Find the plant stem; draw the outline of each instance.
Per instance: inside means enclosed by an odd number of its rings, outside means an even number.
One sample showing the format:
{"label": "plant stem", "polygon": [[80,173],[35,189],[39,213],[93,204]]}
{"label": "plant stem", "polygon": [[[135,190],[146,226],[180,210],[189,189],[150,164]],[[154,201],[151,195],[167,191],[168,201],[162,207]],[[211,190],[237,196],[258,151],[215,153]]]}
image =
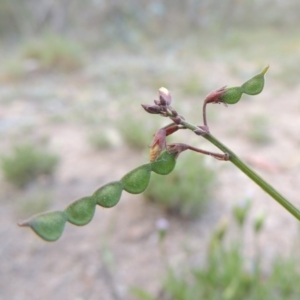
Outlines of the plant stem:
{"label": "plant stem", "polygon": [[[269,184],[255,172],[247,165],[232,151],[228,148],[212,135],[209,133],[203,135],[204,138],[209,141],[222,151],[229,154],[229,160],[245,174],[250,178],[258,185],[267,193],[287,210],[295,217],[300,221],[300,211],[293,205],[284,197]],[[191,130],[194,131],[198,129],[198,127],[189,123],[188,121],[182,120],[182,125]]]}

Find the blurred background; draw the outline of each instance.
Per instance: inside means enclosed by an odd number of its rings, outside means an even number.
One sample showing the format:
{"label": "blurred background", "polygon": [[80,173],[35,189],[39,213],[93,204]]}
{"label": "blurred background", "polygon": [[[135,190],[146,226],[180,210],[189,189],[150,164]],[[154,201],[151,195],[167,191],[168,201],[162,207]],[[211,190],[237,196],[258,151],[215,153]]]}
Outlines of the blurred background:
{"label": "blurred background", "polygon": [[[263,93],[254,97],[244,95],[241,101],[234,106],[212,105],[208,107],[208,119],[211,132],[299,207],[300,157],[298,149],[300,145],[300,70],[299,1],[237,0],[216,1],[212,0],[132,0],[40,1],[0,0],[0,135],[1,139],[0,224],[0,300],[68,299],[72,300],[183,299],[298,299],[300,291],[299,254],[299,224],[294,218],[230,163],[218,161],[195,153],[183,153],[178,160],[175,170],[166,177],[153,174],[147,191],[140,195],[123,194],[117,206],[111,209],[98,208],[91,223],[83,227],[67,224],[62,237],[55,243],[44,242],[28,229],[18,227],[17,223],[39,212],[64,209],[70,202],[92,193],[106,183],[117,180],[134,168],[148,161],[148,153],[153,133],[169,121],[158,116],[146,114],[139,104],[151,104],[162,85],[172,92],[174,108],[191,123],[202,124],[202,102],[208,93],[223,86],[238,86],[270,64]],[[212,145],[190,132],[184,131],[169,138],[174,142],[185,142],[201,148],[216,151]]]}

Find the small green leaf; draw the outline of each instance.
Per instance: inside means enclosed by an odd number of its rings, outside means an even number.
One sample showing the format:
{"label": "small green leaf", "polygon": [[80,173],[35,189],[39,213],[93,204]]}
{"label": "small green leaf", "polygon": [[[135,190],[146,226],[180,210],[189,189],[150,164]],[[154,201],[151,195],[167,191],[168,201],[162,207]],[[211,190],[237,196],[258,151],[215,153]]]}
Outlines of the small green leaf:
{"label": "small green leaf", "polygon": [[130,293],[138,299],[143,300],[155,300],[155,298],[150,294],[146,291],[138,287],[131,287],[130,289]]}
{"label": "small green leaf", "polygon": [[73,224],[80,226],[88,224],[92,219],[94,215],[96,204],[95,198],[93,197],[84,197],[70,204],[65,210],[65,213],[66,211],[68,217],[68,221]]}
{"label": "small green leaf", "polygon": [[123,187],[123,183],[119,181],[115,181],[107,184],[95,191],[93,195],[95,198],[96,204],[97,204],[103,207],[109,208],[115,206],[119,201],[122,193]]}
{"label": "small green leaf", "polygon": [[227,88],[226,87],[225,92],[221,97],[221,99],[224,103],[229,104],[234,104],[238,102],[241,98],[243,91],[241,87],[230,87],[232,88]]}
{"label": "small green leaf", "polygon": [[24,222],[19,224],[21,226],[28,226],[32,228],[35,232],[38,235],[45,240],[50,241],[56,241],[61,235],[64,229],[65,224],[67,220],[67,216],[65,212],[57,211],[53,212],[37,215],[27,221]]}
{"label": "small green leaf", "polygon": [[144,192],[147,187],[149,183],[151,174],[151,164],[145,164],[133,170],[125,175],[121,180],[124,186],[124,190],[130,193],[134,194],[138,194]]}
{"label": "small green leaf", "polygon": [[243,93],[250,95],[255,95],[259,94],[263,90],[265,81],[264,76],[268,70],[269,66],[265,67],[262,72],[255,76],[250,79],[244,83],[241,87],[243,91]]}
{"label": "small green leaf", "polygon": [[151,165],[152,171],[158,174],[162,175],[166,175],[173,171],[174,167],[175,169],[176,162],[176,158],[175,160],[176,154],[177,153],[169,153],[166,151],[165,151],[161,153],[161,154],[157,159],[157,160],[151,163]]}

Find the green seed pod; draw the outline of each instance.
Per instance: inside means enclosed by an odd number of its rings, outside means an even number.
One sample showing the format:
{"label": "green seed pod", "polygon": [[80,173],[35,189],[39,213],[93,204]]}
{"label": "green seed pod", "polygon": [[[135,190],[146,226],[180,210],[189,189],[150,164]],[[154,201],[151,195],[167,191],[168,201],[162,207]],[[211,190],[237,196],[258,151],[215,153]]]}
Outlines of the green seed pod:
{"label": "green seed pod", "polygon": [[264,84],[265,81],[264,76],[268,70],[269,66],[268,66],[264,68],[262,72],[253,77],[244,83],[241,87],[243,91],[243,93],[250,95],[255,95],[259,94],[263,90]]}
{"label": "green seed pod", "polygon": [[133,170],[125,175],[121,180],[122,181],[124,190],[132,194],[138,194],[144,192],[147,187],[149,183],[151,174],[151,164],[145,164]]}
{"label": "green seed pod", "polygon": [[103,186],[94,192],[93,196],[95,199],[96,204],[97,204],[103,207],[109,208],[115,206],[119,201],[122,193],[123,187],[123,183],[119,181],[115,181],[107,184]]}
{"label": "green seed pod", "polygon": [[166,175],[173,171],[173,168],[174,170],[176,164],[176,160],[175,158],[177,153],[169,153],[166,151],[165,151],[160,154],[160,155],[157,159],[157,160],[151,163],[151,165],[152,171],[158,174],[162,175]]}
{"label": "green seed pod", "polygon": [[35,232],[38,235],[45,240],[50,241],[56,241],[61,235],[64,229],[65,224],[67,220],[67,216],[65,212],[58,211],[54,211],[56,212],[53,212],[37,215],[32,218],[31,219],[20,224],[18,225],[23,226],[28,226],[32,228]]}
{"label": "green seed pod", "polygon": [[65,209],[68,219],[69,222],[75,225],[82,226],[88,224],[92,219],[94,215],[96,204],[95,198],[93,197],[84,197],[72,203]]}
{"label": "green seed pod", "polygon": [[224,103],[229,104],[234,104],[238,102],[241,98],[243,91],[241,87],[232,87],[230,88],[225,88],[225,92],[220,98]]}

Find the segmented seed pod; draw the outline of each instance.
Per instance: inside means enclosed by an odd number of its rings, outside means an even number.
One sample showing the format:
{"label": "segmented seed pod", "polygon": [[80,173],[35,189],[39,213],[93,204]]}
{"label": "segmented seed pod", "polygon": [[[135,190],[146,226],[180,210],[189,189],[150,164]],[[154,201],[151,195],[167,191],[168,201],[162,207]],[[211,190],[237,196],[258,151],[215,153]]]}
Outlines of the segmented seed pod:
{"label": "segmented seed pod", "polygon": [[225,88],[225,92],[220,98],[224,103],[229,104],[234,104],[238,102],[241,98],[243,91],[241,87],[231,87],[229,88]]}
{"label": "segmented seed pod", "polygon": [[149,183],[151,175],[151,164],[145,164],[133,170],[125,175],[121,180],[122,181],[124,190],[132,194],[138,194],[144,192],[147,187]]}
{"label": "segmented seed pod", "polygon": [[94,197],[84,197],[70,204],[65,210],[68,219],[67,220],[71,223],[78,226],[82,226],[88,224],[92,219],[94,215],[96,206],[96,201]]}
{"label": "segmented seed pod", "polygon": [[176,164],[176,160],[175,158],[177,153],[169,153],[166,151],[165,151],[160,154],[160,155],[157,159],[157,160],[151,163],[151,165],[152,171],[158,174],[162,175],[166,175],[173,171],[173,168],[174,170]]}
{"label": "segmented seed pod", "polygon": [[253,77],[247,81],[241,86],[243,93],[250,95],[255,95],[259,94],[263,90],[265,81],[264,76],[268,70],[269,66],[268,66],[264,68],[262,72]]}
{"label": "segmented seed pod", "polygon": [[119,181],[115,181],[107,184],[103,186],[94,192],[93,196],[95,199],[96,204],[97,204],[103,207],[108,208],[115,206],[119,201],[122,193],[123,187],[123,183]]}
{"label": "segmented seed pod", "polygon": [[54,212],[45,213],[43,214],[37,215],[26,221],[18,225],[23,226],[28,226],[32,228],[35,233],[45,240],[50,241],[56,241],[61,235],[64,229],[65,224],[67,220],[67,216],[65,212],[58,211],[54,211]]}

